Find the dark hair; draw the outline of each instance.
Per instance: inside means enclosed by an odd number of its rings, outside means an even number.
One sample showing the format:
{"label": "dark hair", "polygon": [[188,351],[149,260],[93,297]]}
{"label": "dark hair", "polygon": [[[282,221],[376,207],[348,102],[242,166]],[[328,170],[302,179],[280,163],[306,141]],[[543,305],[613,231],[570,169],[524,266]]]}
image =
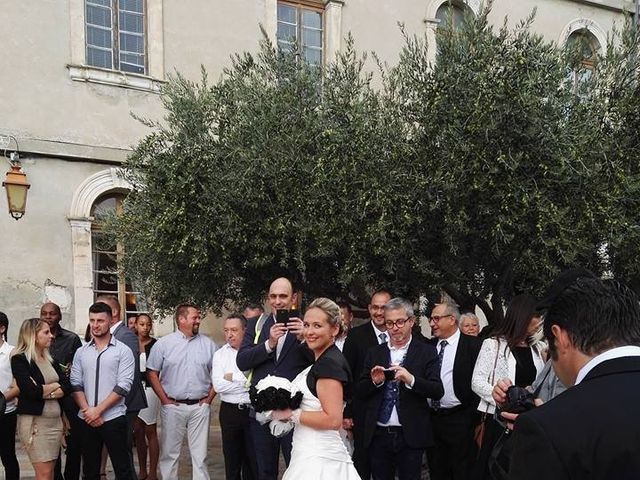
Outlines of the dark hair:
{"label": "dark hair", "polygon": [[549,342],[550,352],[553,359],[558,357],[551,328],[554,324],[566,331],[574,347],[586,355],[593,356],[615,347],[626,345],[640,345],[640,305],[638,297],[632,290],[622,283],[612,280],[601,280],[597,278],[578,278],[575,282],[564,289],[547,308],[544,325],[544,333]]}
{"label": "dark hair", "polygon": [[197,310],[199,310],[197,306],[194,305],[189,303],[184,303],[179,305],[176,309],[175,314],[175,320],[177,324],[177,322],[179,317],[183,317],[187,315],[188,311],[189,308],[193,308]]}
{"label": "dark hair", "polygon": [[111,306],[106,303],[100,302],[96,302],[89,307],[89,312],[92,313],[106,313],[110,316],[112,316],[112,310]]}
{"label": "dark hair", "polygon": [[244,309],[250,309],[255,310],[253,309],[258,309],[262,311],[264,310],[262,304],[258,303],[249,303],[245,305]]}
{"label": "dark hair", "polygon": [[389,299],[393,298],[393,296],[389,290],[385,289],[377,289],[379,290],[375,290],[371,295],[369,299],[369,304],[371,304],[371,302],[374,296],[381,294],[386,294],[391,298]]}
{"label": "dark hair", "polygon": [[6,339],[8,336],[8,325],[9,323],[7,315],[3,312],[0,311],[0,326],[4,326],[5,327],[5,331],[4,333]]}
{"label": "dark hair", "polygon": [[246,330],[247,324],[247,320],[244,316],[244,315],[238,312],[233,312],[227,316],[225,320],[225,321],[229,319],[239,319],[241,323],[242,328]]}
{"label": "dark hair", "polygon": [[350,303],[343,301],[339,302],[337,302],[338,306],[345,309],[351,314],[353,313],[352,307],[351,307]]}
{"label": "dark hair", "polygon": [[85,342],[90,342],[91,340],[90,324],[87,324],[85,331],[84,338]]}
{"label": "dark hair", "polygon": [[508,307],[504,317],[503,321],[498,324],[492,334],[493,337],[501,337],[505,339],[509,348],[512,348],[527,339],[527,333],[529,324],[532,318],[537,315],[536,307],[537,303],[533,296],[526,294],[522,294],[513,298]]}

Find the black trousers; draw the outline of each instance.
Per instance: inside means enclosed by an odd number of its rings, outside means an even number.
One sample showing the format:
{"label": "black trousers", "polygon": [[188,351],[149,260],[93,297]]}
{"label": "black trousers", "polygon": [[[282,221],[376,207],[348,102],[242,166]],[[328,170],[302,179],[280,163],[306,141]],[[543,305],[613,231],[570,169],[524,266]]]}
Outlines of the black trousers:
{"label": "black trousers", "polygon": [[378,427],[375,432],[369,450],[369,454],[371,469],[373,480],[391,480],[395,478],[399,480],[416,480],[421,478],[421,471],[424,449],[412,448],[406,444],[402,430],[402,427]]}
{"label": "black trousers", "polygon": [[478,453],[471,478],[475,480],[489,480],[491,477],[489,471],[488,462],[495,444],[502,434],[504,429],[493,417],[493,415],[489,415],[485,421],[485,430],[482,445]]}
{"label": "black trousers", "polygon": [[240,409],[237,404],[229,403],[222,401],[220,407],[219,418],[221,429],[222,442],[226,479],[229,480],[255,480],[257,477],[257,467],[254,452],[253,440],[251,434],[250,427],[249,408],[244,408]]}
{"label": "black trousers", "polygon": [[0,416],[0,458],[4,468],[6,480],[19,480],[20,475],[19,466],[15,451],[17,416],[16,411]]}
{"label": "black trousers", "polygon": [[134,472],[131,468],[127,443],[127,422],[125,416],[120,416],[97,427],[91,427],[83,421],[82,436],[82,447],[83,471],[85,480],[100,480],[100,464],[102,448],[106,446],[114,471],[117,480],[136,480],[137,478]]}
{"label": "black trousers", "polygon": [[362,480],[370,480],[371,476],[371,469],[368,449],[364,446],[364,419],[362,415],[358,416],[355,410],[357,408],[365,408],[354,403],[353,423],[354,422],[353,428],[354,446],[353,458],[354,466]]}
{"label": "black trousers", "polygon": [[78,417],[78,408],[69,396],[70,404],[66,397],[63,404],[65,413],[69,423],[70,429],[65,438],[66,443],[64,469],[64,476],[62,472],[62,455],[59,455],[54,470],[54,480],[80,480],[81,450],[81,431],[83,427],[83,420]]}
{"label": "black trousers", "polygon": [[474,460],[477,453],[473,439],[475,408],[461,408],[449,411],[445,409],[430,412],[435,446],[427,449],[427,455],[431,480],[466,480],[470,478]]}
{"label": "black trousers", "polygon": [[131,471],[135,473],[135,467],[133,455],[134,446],[133,435],[133,430],[136,418],[138,417],[139,409],[134,411],[127,411],[126,415],[127,429],[127,444],[129,456],[129,460]]}
{"label": "black trousers", "polygon": [[281,438],[277,438],[271,435],[268,424],[262,425],[253,418],[251,418],[250,423],[251,434],[255,448],[256,461],[258,470],[258,480],[276,480],[278,477],[279,455],[281,449],[287,467],[291,459],[292,439],[293,431]]}

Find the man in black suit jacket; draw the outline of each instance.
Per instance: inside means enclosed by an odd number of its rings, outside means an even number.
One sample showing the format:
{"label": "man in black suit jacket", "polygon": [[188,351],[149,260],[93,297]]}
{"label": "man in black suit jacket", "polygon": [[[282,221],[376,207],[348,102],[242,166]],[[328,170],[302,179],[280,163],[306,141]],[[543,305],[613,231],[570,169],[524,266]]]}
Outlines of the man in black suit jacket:
{"label": "man in black suit jacket", "polygon": [[[371,321],[350,330],[346,339],[343,350],[343,354],[348,362],[354,379],[359,379],[363,372],[366,355],[371,348],[387,341],[388,337],[387,330],[384,320],[384,306],[392,297],[387,291],[380,290],[372,295],[368,306],[368,310]],[[362,479],[370,480],[371,474],[368,453],[363,443],[364,435],[364,404],[352,393],[351,400],[345,408],[343,426],[347,430],[352,430],[354,441],[353,459],[355,468]],[[354,389],[357,382],[354,381]]]}
{"label": "man in black suit jacket", "polygon": [[469,477],[475,453],[473,432],[479,398],[471,389],[471,380],[476,360],[482,343],[478,338],[463,334],[459,328],[460,313],[456,305],[448,303],[440,303],[433,308],[430,319],[431,332],[434,337],[431,341],[439,354],[440,366],[440,375],[445,393],[439,401],[432,402],[431,414],[435,445],[427,450],[431,480],[465,480]]}
{"label": "man in black suit jacket", "polygon": [[[290,318],[286,325],[276,322],[275,312],[280,309],[290,310],[297,300],[291,282],[285,278],[278,278],[270,286],[268,300],[272,313],[267,316],[249,319],[244,338],[236,359],[238,367],[243,371],[251,371],[250,376],[252,386],[268,375],[280,376],[292,380],[303,370],[313,362],[313,355],[306,345],[299,340],[298,336],[302,331],[302,320],[296,317]],[[278,475],[278,457],[281,448],[287,465],[290,461],[292,432],[281,438],[274,437],[269,430],[268,425],[261,425],[253,418],[250,426],[254,441],[259,480],[275,480]]]}
{"label": "man in black suit jacket", "polygon": [[[637,411],[640,404],[640,307],[638,296],[625,286],[615,281],[592,278],[578,278],[560,291],[555,292],[546,309],[544,328],[555,370],[562,383],[572,387],[545,404],[519,416],[515,424],[509,478],[519,480],[536,479],[623,480],[640,478],[640,416]],[[513,419],[514,415],[503,413],[504,418]]]}
{"label": "man in black suit jacket", "polygon": [[438,360],[434,346],[412,339],[411,330],[415,322],[412,305],[406,300],[395,298],[386,303],[384,312],[387,329],[390,337],[389,342],[372,348],[367,354],[364,369],[356,388],[356,394],[365,404],[363,446],[368,449],[373,480],[390,480],[398,476],[399,480],[419,480],[424,450],[433,444],[428,399],[440,399],[444,392],[439,375]]}

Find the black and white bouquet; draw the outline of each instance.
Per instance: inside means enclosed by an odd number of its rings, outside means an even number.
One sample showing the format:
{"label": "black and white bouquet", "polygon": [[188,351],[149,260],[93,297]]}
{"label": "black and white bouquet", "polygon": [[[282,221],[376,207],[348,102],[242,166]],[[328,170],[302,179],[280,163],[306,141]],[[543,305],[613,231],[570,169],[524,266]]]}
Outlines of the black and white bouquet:
{"label": "black and white bouquet", "polygon": [[250,388],[250,396],[251,402],[256,412],[256,420],[262,424],[269,423],[269,427],[271,432],[274,436],[279,437],[286,435],[293,427],[296,422],[299,418],[299,408],[302,400],[303,394],[292,382],[285,378],[269,375]]}

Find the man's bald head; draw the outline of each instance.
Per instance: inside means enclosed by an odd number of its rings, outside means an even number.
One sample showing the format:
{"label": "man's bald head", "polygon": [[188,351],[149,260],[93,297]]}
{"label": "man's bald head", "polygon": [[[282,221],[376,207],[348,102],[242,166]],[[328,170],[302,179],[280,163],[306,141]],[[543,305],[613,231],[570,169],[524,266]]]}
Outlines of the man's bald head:
{"label": "man's bald head", "polygon": [[112,311],[112,315],[111,324],[112,325],[116,324],[120,319],[121,308],[120,303],[116,297],[112,295],[101,295],[96,299],[96,303],[102,303],[106,304],[110,307]]}
{"label": "man's bald head", "polygon": [[273,281],[269,289],[268,298],[268,302],[271,308],[272,312],[274,312],[279,309],[289,309],[296,302],[296,298],[291,281],[284,277],[280,277]]}

